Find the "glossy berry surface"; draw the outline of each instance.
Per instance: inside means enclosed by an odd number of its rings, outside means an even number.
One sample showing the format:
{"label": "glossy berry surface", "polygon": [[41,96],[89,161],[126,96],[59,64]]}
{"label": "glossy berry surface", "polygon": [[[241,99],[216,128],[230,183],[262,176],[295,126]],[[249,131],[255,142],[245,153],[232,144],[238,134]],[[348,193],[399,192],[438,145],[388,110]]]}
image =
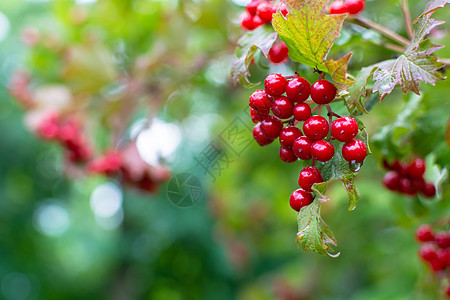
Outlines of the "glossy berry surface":
{"label": "glossy berry surface", "polygon": [[271,74],[266,77],[264,84],[266,93],[272,96],[281,96],[285,91],[287,83],[287,80],[280,74]]}
{"label": "glossy berry surface", "polygon": [[281,130],[279,137],[280,144],[283,146],[292,146],[295,140],[301,136],[302,136],[302,133],[300,129],[294,126],[290,125],[288,125]]}
{"label": "glossy berry surface", "polygon": [[446,248],[450,247],[450,235],[448,232],[442,231],[440,231],[435,234],[434,239],[435,243],[441,248]]}
{"label": "glossy berry surface", "polygon": [[254,0],[247,4],[246,9],[251,16],[255,16],[257,13],[257,9],[258,5],[263,1],[260,0]]}
{"label": "glossy berry surface", "polygon": [[413,160],[407,168],[407,172],[408,176],[416,178],[422,178],[426,170],[426,168],[425,161],[422,159],[418,159],[420,158]]}
{"label": "glossy berry surface", "polygon": [[355,15],[359,13],[364,10],[364,6],[365,6],[364,0],[346,0],[345,3],[345,8],[348,13],[352,15]]}
{"label": "glossy berry surface", "polygon": [[264,90],[257,90],[252,93],[252,94],[249,99],[249,106],[254,109],[261,114],[269,114],[271,106],[272,106],[272,101],[271,99]]}
{"label": "glossy berry surface", "polygon": [[312,158],[311,151],[311,147],[312,143],[310,139],[305,136],[301,136],[295,140],[292,146],[294,154],[299,158],[302,160],[308,160]]}
{"label": "glossy berry surface", "polygon": [[330,82],[324,79],[322,79],[317,81],[311,86],[310,95],[311,93],[311,98],[315,103],[320,104],[327,104],[334,100],[336,95],[337,90],[335,86]]}
{"label": "glossy berry surface", "polygon": [[329,14],[342,14],[347,13],[346,7],[345,6],[344,1],[335,1],[331,3],[329,7]]}
{"label": "glossy berry surface", "polygon": [[298,159],[295,155],[290,147],[281,146],[279,152],[279,156],[281,160],[287,163],[292,163],[298,160]]}
{"label": "glossy berry surface", "polygon": [[320,140],[324,138],[328,135],[329,129],[329,123],[324,117],[315,115],[311,117],[304,122],[303,127],[303,132],[309,139],[313,141]]}
{"label": "glossy berry surface", "polygon": [[333,138],[341,142],[346,142],[350,141],[355,138],[358,133],[358,125],[355,119],[350,117],[343,117],[335,120],[332,124],[331,131]]}
{"label": "glossy berry surface", "polygon": [[261,2],[257,7],[257,13],[258,15],[261,19],[262,20],[267,23],[272,21],[272,16],[275,11],[275,9],[273,5],[271,3],[267,2]]}
{"label": "glossy berry surface", "polygon": [[296,211],[300,211],[302,207],[306,206],[310,204],[314,201],[314,198],[312,194],[302,189],[297,189],[291,194],[290,199],[290,207]]}
{"label": "glossy berry surface", "polygon": [[300,172],[298,182],[300,187],[306,191],[311,192],[312,190],[311,188],[313,184],[323,182],[323,179],[319,170],[315,167],[311,166],[307,166],[302,170]]}
{"label": "glossy berry surface", "polygon": [[342,154],[345,160],[352,162],[352,161],[361,162],[364,160],[367,155],[367,149],[364,143],[361,141],[357,139],[352,139],[354,140],[345,143],[342,149]]}
{"label": "glossy berry surface", "polygon": [[279,7],[278,8],[284,17],[286,17],[288,13],[287,7],[286,7],[284,3],[280,3]]}
{"label": "glossy berry surface", "polygon": [[243,12],[240,17],[241,23],[242,28],[248,30],[252,30],[256,28],[256,26],[254,22],[254,17],[247,12]]}
{"label": "glossy berry surface", "polygon": [[250,115],[253,123],[258,123],[265,119],[268,115],[269,114],[262,114],[256,111],[255,109],[251,108],[250,109]]}
{"label": "glossy berry surface", "polygon": [[277,44],[273,44],[273,45],[269,51],[269,58],[270,62],[275,63],[281,63],[287,60],[288,56],[288,49],[285,43],[281,42]]}
{"label": "glossy berry surface", "polygon": [[294,106],[292,102],[285,96],[278,96],[280,97],[276,97],[272,105],[272,111],[275,116],[282,119],[287,119],[291,117],[293,113],[293,108]]}
{"label": "glossy berry surface", "polygon": [[311,109],[309,105],[305,103],[299,103],[294,106],[293,113],[294,118],[298,121],[305,121],[311,117]]}
{"label": "glossy berry surface", "polygon": [[261,122],[261,130],[264,135],[265,136],[270,139],[274,139],[278,137],[283,127],[283,122],[282,124],[281,120],[274,116],[269,116]]}
{"label": "glossy berry surface", "polygon": [[424,187],[423,190],[421,190],[422,193],[425,197],[430,198],[434,197],[436,193],[436,189],[434,185],[434,184],[426,182]]}
{"label": "glossy berry surface", "polygon": [[310,87],[311,89],[309,82],[305,79],[301,77],[296,77],[288,82],[286,88],[286,94],[289,99],[290,100],[295,103],[299,102],[303,102],[309,97],[310,93]]}
{"label": "glossy berry surface", "polygon": [[335,149],[333,145],[327,141],[319,140],[320,141],[315,141],[311,146],[311,154],[313,158],[319,161],[324,162],[328,161],[333,157],[335,153]]}
{"label": "glossy berry surface", "polygon": [[253,129],[253,136],[257,143],[261,146],[269,145],[269,144],[273,142],[273,139],[270,139],[265,136],[264,135],[261,130],[261,123],[259,123],[255,125]]}
{"label": "glossy berry surface", "polygon": [[407,195],[411,195],[411,196],[416,194],[416,192],[409,178],[401,178],[400,181],[400,192]]}
{"label": "glossy berry surface", "polygon": [[434,241],[434,236],[433,229],[430,225],[424,224],[423,224],[416,229],[415,233],[415,237],[417,241],[422,242],[429,242]]}
{"label": "glossy berry surface", "polygon": [[437,258],[436,250],[436,246],[434,244],[430,243],[424,243],[419,249],[419,255],[423,260],[427,261],[431,261]]}
{"label": "glossy berry surface", "polygon": [[400,191],[400,181],[401,179],[397,172],[392,171],[387,173],[386,173],[383,179],[383,182],[384,186],[390,190],[395,191]]}

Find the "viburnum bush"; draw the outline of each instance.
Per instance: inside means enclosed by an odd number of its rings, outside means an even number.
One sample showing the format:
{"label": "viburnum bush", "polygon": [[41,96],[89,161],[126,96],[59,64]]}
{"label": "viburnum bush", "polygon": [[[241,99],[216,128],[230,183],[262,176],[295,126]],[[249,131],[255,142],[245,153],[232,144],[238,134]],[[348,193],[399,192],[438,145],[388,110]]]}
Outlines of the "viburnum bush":
{"label": "viburnum bush", "polygon": [[[320,210],[323,203],[331,200],[334,196],[326,194],[327,186],[334,181],[340,181],[348,194],[350,212],[355,209],[360,195],[355,180],[366,159],[373,159],[370,154],[374,153],[375,159],[396,162],[404,159],[408,164],[385,163],[385,167],[395,172],[385,176],[384,184],[390,189],[415,198],[418,203],[424,198],[431,198],[435,201],[442,201],[442,186],[448,174],[450,141],[448,122],[446,135],[440,135],[441,127],[432,132],[433,124],[422,125],[438,111],[431,107],[440,101],[426,103],[420,82],[435,86],[445,78],[445,67],[450,65],[449,60],[438,58],[434,53],[442,47],[433,43],[429,38],[443,22],[432,19],[434,12],[444,7],[449,1],[435,0],[429,1],[422,13],[412,20],[407,1],[399,1],[408,38],[364,17],[365,1],[359,0],[334,1],[320,0],[316,1],[302,0],[268,1],[253,0],[249,3],[241,16],[241,27],[247,31],[238,42],[237,57],[232,65],[231,77],[233,82],[252,87],[259,84],[251,81],[251,72],[261,73],[262,69],[271,69],[265,76],[263,88],[253,90],[249,98],[250,114],[254,124],[253,137],[260,146],[275,144],[279,140],[279,157],[284,163],[299,163],[298,189],[291,191],[290,205],[298,214],[297,242],[305,251],[312,250],[320,254],[337,256],[332,247],[337,245],[334,235],[321,216]],[[375,44],[393,52],[392,56],[362,68],[354,67],[351,58],[355,53],[342,46],[343,42],[339,39],[344,28],[348,38],[348,31],[356,35],[361,31],[374,32],[380,36]],[[360,116],[369,114],[364,120],[370,120],[370,113],[376,104],[387,105],[401,97],[396,91],[399,86],[407,99],[404,109],[395,120],[386,120],[387,125],[379,129],[369,142],[369,136]],[[448,114],[439,114],[442,123],[448,118]],[[340,44],[338,53],[333,51],[338,40]],[[287,50],[277,50],[286,44]],[[426,104],[429,113],[423,111]],[[442,99],[441,106],[447,100]]]}

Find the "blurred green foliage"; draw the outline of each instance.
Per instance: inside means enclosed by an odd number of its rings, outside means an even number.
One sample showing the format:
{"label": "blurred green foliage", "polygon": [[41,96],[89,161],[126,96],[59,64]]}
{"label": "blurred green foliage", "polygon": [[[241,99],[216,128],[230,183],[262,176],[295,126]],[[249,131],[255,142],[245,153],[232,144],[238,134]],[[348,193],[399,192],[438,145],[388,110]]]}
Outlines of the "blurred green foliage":
{"label": "blurred green foliage", "polygon": [[[385,190],[381,183],[383,172],[379,162],[382,156],[401,157],[413,152],[428,159],[427,179],[437,181],[442,169],[450,164],[449,149],[443,138],[449,113],[449,81],[438,82],[436,87],[422,85],[423,97],[404,95],[397,91],[374,106],[369,115],[361,116],[371,136],[393,123],[408,104],[417,99],[414,111],[391,133],[399,139],[378,138],[357,179],[361,197],[357,209],[348,213],[348,195],[339,183],[332,184],[326,192],[332,200],[322,206],[322,216],[334,231],[341,256],[336,259],[299,251],[295,245],[296,215],[288,205],[289,194],[297,188],[298,164],[286,165],[279,161],[276,146],[260,148],[254,143],[238,155],[219,141],[222,133],[237,117],[251,127],[246,108],[250,91],[231,86],[227,79],[236,40],[242,33],[237,24],[241,8],[231,1],[209,0],[198,1],[114,0],[75,5],[73,1],[27,1],[1,0],[0,17],[6,17],[9,32],[0,43],[0,128],[2,135],[0,148],[0,298],[9,300],[38,299],[332,299],[358,300],[433,299],[440,297],[438,282],[418,259],[414,231],[418,224],[432,222],[450,214],[448,182],[443,182],[440,200],[403,197]],[[93,190],[106,182],[104,178],[67,179],[64,175],[62,154],[57,146],[39,140],[24,128],[22,110],[8,94],[6,88],[13,69],[33,65],[32,74],[39,74],[35,82],[60,82],[58,59],[44,49],[28,49],[19,42],[22,30],[29,26],[42,30],[55,31],[68,42],[79,43],[93,32],[102,39],[100,45],[109,51],[118,69],[127,70],[138,55],[155,52],[161,44],[167,60],[156,73],[147,74],[168,90],[167,101],[161,111],[151,113],[182,128],[183,141],[170,164],[174,174],[187,171],[197,175],[202,181],[205,196],[193,207],[186,209],[177,208],[168,201],[166,185],[155,195],[142,194],[132,190],[123,189],[123,219],[118,226],[108,227],[101,223],[91,208],[90,200]],[[393,52],[377,45],[379,35],[345,24],[341,37],[332,49],[336,57],[351,49],[353,53],[350,72],[393,56]],[[364,15],[400,33],[405,34],[396,0],[368,1]],[[194,160],[212,141],[218,142],[232,160],[226,170],[218,173],[215,182]],[[283,66],[271,66],[259,56],[252,70],[252,82],[261,81],[269,70],[282,72]],[[180,60],[182,66],[193,64],[200,55],[207,63],[190,77],[189,70],[179,70],[170,58]],[[447,23],[435,34],[434,43],[450,45]],[[419,15],[427,1],[410,1],[412,17]],[[95,11],[88,23],[76,24],[84,9]],[[309,68],[291,66],[311,81],[316,77]],[[450,13],[448,7],[434,14],[437,19],[450,20]],[[438,52],[441,57],[450,57],[450,46]],[[135,121],[147,115],[142,110],[134,117]],[[86,76],[100,80],[90,72]]]}

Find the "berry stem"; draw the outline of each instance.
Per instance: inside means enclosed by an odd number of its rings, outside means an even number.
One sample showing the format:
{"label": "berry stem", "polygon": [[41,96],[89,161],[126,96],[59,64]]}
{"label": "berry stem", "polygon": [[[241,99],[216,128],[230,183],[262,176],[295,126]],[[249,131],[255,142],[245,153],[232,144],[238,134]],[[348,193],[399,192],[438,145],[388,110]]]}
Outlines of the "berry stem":
{"label": "berry stem", "polygon": [[361,16],[357,16],[352,19],[347,19],[347,21],[358,25],[367,29],[372,29],[380,33],[380,34],[405,47],[409,47],[410,41],[402,36],[379,24],[372,21]]}
{"label": "berry stem", "polygon": [[311,110],[311,114],[317,111],[321,105],[317,105]]}
{"label": "berry stem", "polygon": [[408,0],[400,0],[399,3],[404,19],[404,21],[407,33],[410,40],[412,40],[414,36],[414,33],[411,21],[411,16],[408,3]]}
{"label": "berry stem", "polygon": [[333,112],[330,105],[328,103],[326,106],[328,113],[327,115],[330,117],[335,116],[333,117],[341,118],[341,116]]}

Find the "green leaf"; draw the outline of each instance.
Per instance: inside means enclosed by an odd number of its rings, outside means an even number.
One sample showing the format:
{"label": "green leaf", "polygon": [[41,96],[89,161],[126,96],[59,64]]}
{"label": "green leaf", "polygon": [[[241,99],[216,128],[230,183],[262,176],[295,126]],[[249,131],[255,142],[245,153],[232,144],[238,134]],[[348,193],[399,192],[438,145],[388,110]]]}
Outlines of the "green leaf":
{"label": "green leaf", "polygon": [[367,99],[368,95],[366,85],[367,87],[368,79],[372,77],[373,73],[378,67],[373,65],[368,67],[361,69],[356,78],[355,82],[348,90],[348,96],[345,101],[348,110],[350,114],[355,115],[360,112],[368,113],[364,106],[363,100]]}
{"label": "green leaf", "polygon": [[431,0],[427,5],[424,12],[413,22],[415,23],[422,17],[426,15],[429,15],[433,13],[438,9],[444,7],[445,5],[450,3],[450,0]]}
{"label": "green leaf", "polygon": [[377,65],[378,66],[373,75],[373,79],[375,83],[373,88],[373,92],[379,92],[380,97],[380,101],[387,95],[391,93],[395,86],[400,85],[404,94],[409,90],[419,95],[419,85],[421,81],[434,85],[438,81],[443,79],[442,75],[437,71],[444,66],[442,63],[438,62],[436,57],[431,54],[443,47],[438,45],[433,44],[428,40],[424,40],[425,36],[429,34],[432,29],[444,22],[431,19],[428,15],[424,15],[415,26],[415,36],[410,46],[405,50],[404,54],[400,55],[396,60],[389,60]]}
{"label": "green leaf", "polygon": [[261,26],[256,29],[248,32],[238,41],[239,47],[236,51],[237,60],[233,62],[231,70],[231,79],[235,86],[238,82],[245,86],[250,86],[254,85],[249,80],[250,73],[248,69],[253,58],[258,49],[267,57],[271,47],[277,38],[277,33],[273,31],[270,26]]}
{"label": "green leaf", "polygon": [[347,68],[351,53],[336,61],[330,60],[326,60],[327,55],[334,42],[340,35],[341,28],[346,16],[345,14],[333,15],[326,14],[326,6],[329,0],[286,0],[285,3],[288,9],[289,13],[286,18],[278,11],[273,17],[272,24],[275,30],[286,44],[289,49],[289,56],[292,60],[320,70],[329,73],[339,90],[343,90],[352,84],[352,81],[348,80],[346,76]]}

